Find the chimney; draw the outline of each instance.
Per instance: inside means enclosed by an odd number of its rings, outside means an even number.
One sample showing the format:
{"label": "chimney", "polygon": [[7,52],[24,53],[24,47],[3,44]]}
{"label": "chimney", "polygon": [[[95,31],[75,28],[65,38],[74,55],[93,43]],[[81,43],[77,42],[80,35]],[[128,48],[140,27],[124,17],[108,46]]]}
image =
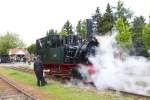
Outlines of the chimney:
{"label": "chimney", "polygon": [[91,19],[86,19],[86,23],[87,31],[87,38],[88,38],[92,37],[93,33],[93,20]]}

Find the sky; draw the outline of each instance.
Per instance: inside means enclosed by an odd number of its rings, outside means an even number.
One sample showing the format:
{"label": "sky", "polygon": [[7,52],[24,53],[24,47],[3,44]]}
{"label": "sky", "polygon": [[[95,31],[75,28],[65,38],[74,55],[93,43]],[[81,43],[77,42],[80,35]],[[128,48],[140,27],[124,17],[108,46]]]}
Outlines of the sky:
{"label": "sky", "polygon": [[[95,13],[96,7],[100,6],[101,11],[104,12],[106,8],[107,3],[109,2],[111,6],[116,6],[118,0],[0,0],[0,35],[2,35],[6,33],[7,32],[12,32],[18,34],[19,34],[20,38],[29,46],[30,44],[35,43],[36,39],[43,38],[46,34],[47,30],[52,29],[54,29],[60,31],[65,22],[69,20],[72,24],[74,28],[78,20],[83,19],[91,18],[91,16]],[[134,15],[142,15],[146,17],[147,19],[150,14],[150,0],[123,0],[124,3],[126,8],[130,8],[134,13]]]}

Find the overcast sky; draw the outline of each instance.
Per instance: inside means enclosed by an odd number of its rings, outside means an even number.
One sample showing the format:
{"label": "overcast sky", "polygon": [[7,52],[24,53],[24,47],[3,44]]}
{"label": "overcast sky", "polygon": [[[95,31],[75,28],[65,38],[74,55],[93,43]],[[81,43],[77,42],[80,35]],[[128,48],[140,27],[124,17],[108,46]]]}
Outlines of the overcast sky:
{"label": "overcast sky", "polygon": [[[104,11],[108,2],[113,6],[116,6],[118,0],[0,0],[0,35],[5,33],[8,31],[13,32],[19,34],[21,39],[28,45],[35,42],[35,40],[44,36],[45,36],[47,30],[52,28],[58,30],[60,30],[63,25],[66,21],[67,19],[71,22],[73,26],[75,26],[78,20],[82,19],[91,18],[92,14],[96,13],[95,12],[96,7],[99,6],[102,11]],[[126,8],[130,8],[134,13],[136,15],[143,15],[148,18],[150,14],[150,0],[123,0],[124,3]]]}

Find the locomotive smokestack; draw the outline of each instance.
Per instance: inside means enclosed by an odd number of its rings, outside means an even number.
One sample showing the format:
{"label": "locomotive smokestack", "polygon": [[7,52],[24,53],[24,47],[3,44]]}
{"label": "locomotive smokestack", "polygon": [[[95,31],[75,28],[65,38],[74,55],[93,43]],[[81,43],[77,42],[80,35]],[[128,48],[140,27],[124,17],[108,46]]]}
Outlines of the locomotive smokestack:
{"label": "locomotive smokestack", "polygon": [[87,22],[86,26],[87,24],[86,28],[87,26],[87,38],[90,38],[93,34],[93,23],[92,19],[86,19],[86,24]]}

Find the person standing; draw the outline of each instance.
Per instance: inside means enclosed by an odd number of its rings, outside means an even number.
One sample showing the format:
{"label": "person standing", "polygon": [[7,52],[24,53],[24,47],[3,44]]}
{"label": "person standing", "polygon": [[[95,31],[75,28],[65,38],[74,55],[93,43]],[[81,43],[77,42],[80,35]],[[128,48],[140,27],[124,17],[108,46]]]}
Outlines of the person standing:
{"label": "person standing", "polygon": [[47,84],[47,83],[44,78],[43,75],[43,71],[42,62],[40,58],[40,56],[37,56],[34,60],[34,70],[37,80],[37,86],[43,86]]}

